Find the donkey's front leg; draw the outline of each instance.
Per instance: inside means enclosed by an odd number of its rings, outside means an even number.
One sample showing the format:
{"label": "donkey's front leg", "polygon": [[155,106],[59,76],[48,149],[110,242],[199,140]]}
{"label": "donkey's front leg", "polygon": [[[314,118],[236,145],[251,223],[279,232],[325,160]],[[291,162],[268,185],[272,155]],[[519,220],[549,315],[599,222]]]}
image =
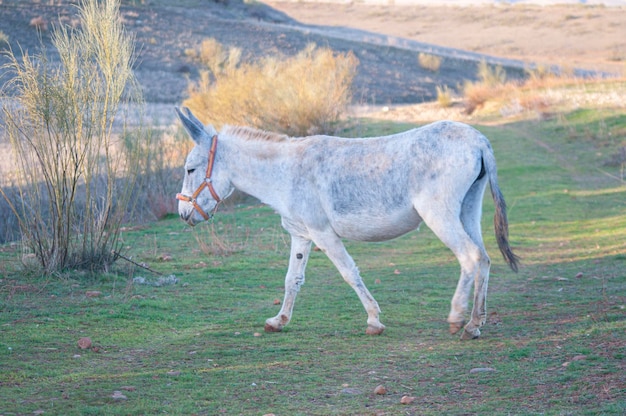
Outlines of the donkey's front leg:
{"label": "donkey's front leg", "polygon": [[380,309],[378,304],[364,284],[354,261],[345,248],[339,237],[332,232],[315,235],[314,240],[318,247],[325,252],[328,257],[333,263],[347,283],[354,289],[362,303],[368,315],[368,327],[366,331],[367,335],[379,335],[384,331],[385,327],[379,320]]}
{"label": "donkey's front leg", "polygon": [[266,332],[279,332],[290,321],[296,296],[305,279],[305,270],[311,247],[311,241],[297,236],[291,235],[291,248],[289,265],[285,281],[285,294],[281,309],[277,316],[266,320],[265,329]]}

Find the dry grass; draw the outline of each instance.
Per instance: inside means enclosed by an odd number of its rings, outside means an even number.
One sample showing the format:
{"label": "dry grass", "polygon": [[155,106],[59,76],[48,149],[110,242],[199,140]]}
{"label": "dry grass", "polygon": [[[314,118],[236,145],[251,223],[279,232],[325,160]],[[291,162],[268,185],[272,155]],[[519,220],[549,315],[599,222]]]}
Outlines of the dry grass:
{"label": "dry grass", "polygon": [[610,106],[625,106],[624,101],[618,97],[623,91],[623,79],[585,79],[575,76],[571,70],[562,69],[558,72],[553,69],[541,66],[526,70],[527,76],[525,80],[508,81],[504,72],[501,67],[490,67],[483,63],[478,68],[478,81],[474,82],[466,81],[462,88],[465,114],[473,114],[479,111],[485,114],[497,113],[506,117],[525,115],[541,118],[564,109],[574,109],[581,106],[595,105],[600,108],[605,106],[603,102]]}
{"label": "dry grass", "polygon": [[183,104],[193,110],[205,122],[210,122],[218,128],[225,124],[249,126],[296,136],[323,133],[333,133],[340,118],[351,100],[351,87],[358,61],[351,53],[341,54],[311,44],[295,56],[288,58],[267,57],[256,63],[241,63],[241,51],[233,48],[226,50],[215,40],[206,40],[197,51],[187,51],[187,55],[202,62],[206,69],[201,75],[200,81],[189,86],[189,99]]}

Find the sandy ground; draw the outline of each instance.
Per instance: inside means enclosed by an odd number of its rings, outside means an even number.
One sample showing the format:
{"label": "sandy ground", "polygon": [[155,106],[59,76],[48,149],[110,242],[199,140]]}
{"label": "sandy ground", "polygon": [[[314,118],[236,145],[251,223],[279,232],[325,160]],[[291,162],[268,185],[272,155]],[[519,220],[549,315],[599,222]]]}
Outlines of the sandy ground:
{"label": "sandy ground", "polygon": [[533,4],[487,4],[483,2],[469,7],[465,1],[457,5],[450,1],[444,5],[421,4],[415,5],[380,5],[352,2],[282,2],[268,1],[267,4],[305,24],[350,27],[428,43],[502,57],[544,64],[555,64],[570,68],[582,68],[626,75],[626,6],[616,6],[568,4],[543,5]]}

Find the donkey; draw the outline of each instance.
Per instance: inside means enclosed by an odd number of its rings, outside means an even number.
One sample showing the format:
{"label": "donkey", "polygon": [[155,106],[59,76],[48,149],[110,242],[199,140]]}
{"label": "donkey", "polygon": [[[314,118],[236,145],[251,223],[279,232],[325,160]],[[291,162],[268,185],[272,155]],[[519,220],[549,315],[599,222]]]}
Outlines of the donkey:
{"label": "donkey", "polygon": [[[490,260],[483,243],[481,231],[482,200],[488,182],[495,206],[494,226],[499,250],[513,271],[518,270],[518,258],[510,248],[505,201],[498,185],[494,154],[488,139],[474,128],[458,122],[443,121],[389,136],[366,138],[344,138],[319,135],[295,138],[245,127],[225,126],[219,134],[211,125],[204,126],[189,109],[176,109],[180,120],[195,144],[187,157],[182,191],[177,195],[180,218],[192,226],[212,217],[220,202],[237,189],[253,196],[274,209],[281,217],[282,226],[291,236],[290,258],[285,281],[284,301],[278,315],[266,320],[265,332],[279,332],[290,322],[296,296],[305,280],[305,269],[313,241],[328,257],[346,282],[355,290],[367,313],[367,334],[380,335],[386,327],[379,321],[379,306],[363,282],[355,263],[345,248],[342,239],[371,242],[392,239],[416,229],[423,221],[455,255],[460,263],[461,273],[447,320],[454,335],[465,325],[460,339],[476,339],[486,321],[486,303]],[[472,282],[474,286],[473,308],[469,322],[464,324]]]}

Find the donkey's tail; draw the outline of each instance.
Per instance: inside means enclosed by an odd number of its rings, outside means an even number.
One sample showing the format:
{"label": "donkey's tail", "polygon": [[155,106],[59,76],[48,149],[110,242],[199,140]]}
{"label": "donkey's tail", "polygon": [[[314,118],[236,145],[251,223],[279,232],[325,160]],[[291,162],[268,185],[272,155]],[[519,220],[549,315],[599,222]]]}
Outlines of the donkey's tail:
{"label": "donkey's tail", "polygon": [[484,167],[487,173],[491,192],[495,206],[494,224],[496,240],[500,250],[505,260],[513,271],[518,272],[519,257],[513,253],[509,243],[509,238],[507,212],[506,203],[498,185],[496,164],[494,155],[490,145],[483,153],[483,159]]}

